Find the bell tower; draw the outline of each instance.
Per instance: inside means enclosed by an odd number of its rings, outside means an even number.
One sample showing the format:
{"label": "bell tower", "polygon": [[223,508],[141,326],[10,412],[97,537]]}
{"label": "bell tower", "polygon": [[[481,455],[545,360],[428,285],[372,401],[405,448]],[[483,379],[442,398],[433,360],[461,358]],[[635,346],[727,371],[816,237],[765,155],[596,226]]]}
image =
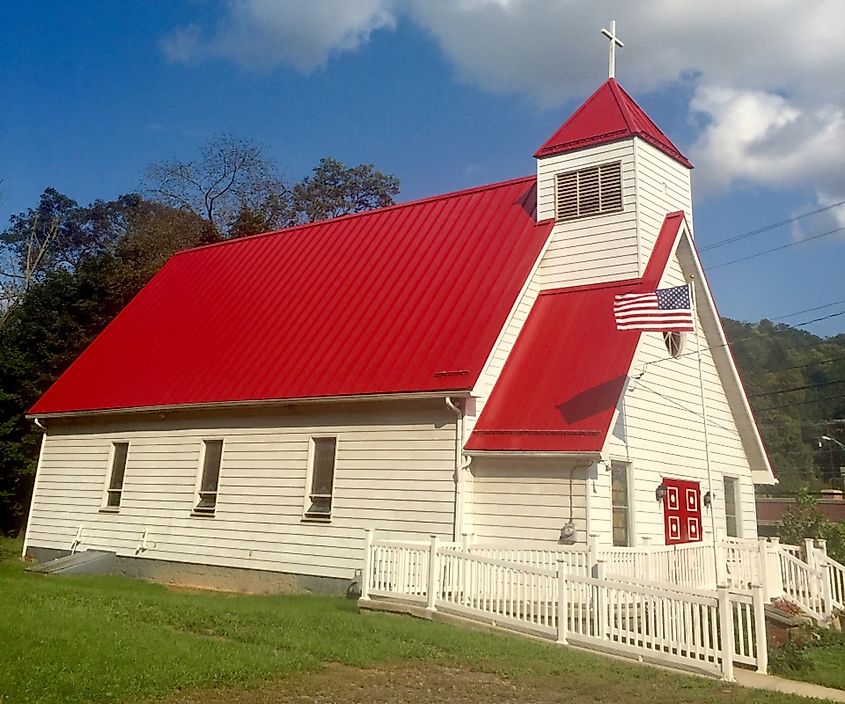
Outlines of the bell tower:
{"label": "bell tower", "polygon": [[537,149],[537,218],[555,220],[551,242],[540,266],[540,283],[544,289],[634,278],[642,276],[666,213],[684,210],[688,223],[692,224],[690,176],[692,165],[616,80],[616,48],[624,46],[616,34],[615,21],[608,30],[601,30],[610,41],[609,78]]}

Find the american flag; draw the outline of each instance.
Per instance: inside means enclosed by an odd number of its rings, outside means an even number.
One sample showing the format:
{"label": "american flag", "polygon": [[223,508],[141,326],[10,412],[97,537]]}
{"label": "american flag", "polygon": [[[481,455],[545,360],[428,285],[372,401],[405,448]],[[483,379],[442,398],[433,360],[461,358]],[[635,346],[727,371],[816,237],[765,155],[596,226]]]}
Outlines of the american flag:
{"label": "american flag", "polygon": [[614,301],[614,313],[617,330],[628,330],[678,332],[685,331],[690,332],[694,331],[690,291],[688,286],[679,286],[640,294],[633,293],[616,295]]}

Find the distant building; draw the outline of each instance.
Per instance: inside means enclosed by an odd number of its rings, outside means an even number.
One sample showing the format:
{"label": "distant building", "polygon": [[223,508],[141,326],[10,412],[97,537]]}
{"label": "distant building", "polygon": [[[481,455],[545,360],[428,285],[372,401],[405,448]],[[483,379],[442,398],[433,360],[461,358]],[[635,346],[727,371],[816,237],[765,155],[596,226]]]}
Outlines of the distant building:
{"label": "distant building", "polygon": [[[758,532],[759,536],[778,536],[778,525],[786,512],[796,502],[794,497],[761,497],[756,498]],[[841,490],[830,489],[819,492],[816,505],[820,512],[832,521],[845,523],[845,496]]]}

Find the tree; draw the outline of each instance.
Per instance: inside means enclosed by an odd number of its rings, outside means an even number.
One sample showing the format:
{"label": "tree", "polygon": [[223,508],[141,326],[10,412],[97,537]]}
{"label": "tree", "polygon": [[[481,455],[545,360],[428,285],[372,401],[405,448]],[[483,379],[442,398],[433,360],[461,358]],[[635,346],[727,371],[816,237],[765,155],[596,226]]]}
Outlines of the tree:
{"label": "tree", "polygon": [[293,187],[293,209],[297,223],[313,222],[390,205],[394,202],[394,198],[399,192],[399,181],[395,176],[383,174],[371,164],[364,164],[354,167],[346,167],[340,162],[332,158],[323,158],[313,170],[313,175],[305,178]]}
{"label": "tree", "polygon": [[197,161],[174,160],[150,165],[147,170],[145,188],[158,202],[198,214],[206,220],[209,227],[207,241],[245,236],[390,205],[399,191],[399,181],[395,176],[382,173],[369,163],[348,168],[334,158],[323,158],[311,174],[290,189],[276,173],[272,163],[252,141],[223,135],[209,141],[203,148]]}
{"label": "tree", "polygon": [[807,489],[802,489],[798,494],[794,505],[785,512],[779,525],[779,534],[782,540],[789,544],[800,544],[805,538],[822,539],[826,540],[828,554],[834,559],[840,562],[845,562],[845,525],[833,522],[826,518],[818,509],[815,498]]}
{"label": "tree", "polygon": [[230,226],[243,209],[260,212],[287,190],[281,179],[275,175],[273,166],[253,141],[223,134],[212,139],[202,147],[198,161],[176,160],[151,164],[147,169],[145,186],[154,198],[167,205],[196,213],[208,222],[207,241],[213,241],[227,234]]}
{"label": "tree", "polygon": [[81,210],[77,222],[85,228],[104,229],[102,215],[109,212],[108,243],[89,250],[73,267],[55,266],[33,283],[0,329],[0,532],[15,532],[23,523],[37,460],[40,432],[23,414],[57,377],[153,275],[173,252],[201,243],[207,224],[196,215],[130,195],[105,203],[98,202]]}

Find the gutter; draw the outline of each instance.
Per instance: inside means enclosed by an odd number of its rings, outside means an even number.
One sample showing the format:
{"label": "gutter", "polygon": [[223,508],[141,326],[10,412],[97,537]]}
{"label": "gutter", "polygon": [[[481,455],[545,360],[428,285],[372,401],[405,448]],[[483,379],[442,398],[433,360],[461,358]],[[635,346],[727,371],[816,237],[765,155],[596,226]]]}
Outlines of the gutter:
{"label": "gutter", "polygon": [[463,450],[464,420],[464,410],[453,402],[450,396],[444,398],[446,406],[456,415],[456,433],[454,467],[455,494],[454,505],[453,536],[453,541],[457,542],[461,540],[463,529],[464,497],[464,489],[463,472],[470,465],[471,457],[465,464],[462,460]]}
{"label": "gutter", "polygon": [[484,457],[521,458],[529,457],[540,458],[570,459],[575,460],[587,460],[591,463],[601,461],[601,453],[596,451],[584,452],[558,451],[531,451],[509,450],[468,450],[464,453],[471,457],[479,456]]}
{"label": "gutter", "polygon": [[342,396],[323,396],[299,398],[287,398],[260,400],[219,401],[203,403],[173,404],[166,405],[69,411],[50,413],[28,413],[24,416],[39,425],[41,419],[91,417],[113,415],[161,413],[179,411],[226,410],[233,408],[265,408],[328,403],[354,403],[374,401],[395,401],[449,398],[464,398],[470,396],[470,389],[449,391],[370,394],[365,394]]}

